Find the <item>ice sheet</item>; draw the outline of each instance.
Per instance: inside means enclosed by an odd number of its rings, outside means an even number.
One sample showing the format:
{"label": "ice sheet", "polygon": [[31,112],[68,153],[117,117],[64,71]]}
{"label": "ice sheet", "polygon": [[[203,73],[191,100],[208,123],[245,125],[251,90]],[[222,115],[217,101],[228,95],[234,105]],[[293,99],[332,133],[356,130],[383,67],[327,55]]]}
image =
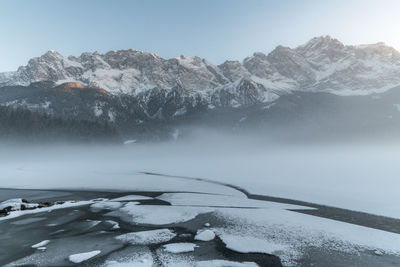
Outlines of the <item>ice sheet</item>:
{"label": "ice sheet", "polygon": [[106,214],[109,216],[113,216],[120,217],[124,220],[130,223],[137,224],[163,225],[184,222],[194,219],[197,215],[211,212],[215,209],[204,207],[180,207],[161,205],[136,205],[131,203],[127,203],[127,204],[118,210]]}
{"label": "ice sheet", "polygon": [[213,194],[182,193],[181,193],[165,193],[160,196],[156,198],[169,202],[174,205],[200,206],[219,207],[227,207],[250,208],[269,208],[292,209],[315,209],[309,207],[296,205],[286,204],[274,202],[249,199],[244,196],[217,195]]}
{"label": "ice sheet", "polygon": [[293,262],[299,257],[304,249],[311,246],[335,250],[348,253],[356,253],[361,250],[381,250],[389,254],[400,255],[400,235],[398,234],[370,228],[352,224],[290,211],[274,209],[261,209],[257,210],[247,209],[240,210],[236,209],[220,209],[214,214],[230,222],[234,222],[229,227],[219,228],[214,228],[215,231],[228,246],[234,250],[241,251],[255,251],[274,252],[273,254],[280,256],[284,263],[291,266]]}

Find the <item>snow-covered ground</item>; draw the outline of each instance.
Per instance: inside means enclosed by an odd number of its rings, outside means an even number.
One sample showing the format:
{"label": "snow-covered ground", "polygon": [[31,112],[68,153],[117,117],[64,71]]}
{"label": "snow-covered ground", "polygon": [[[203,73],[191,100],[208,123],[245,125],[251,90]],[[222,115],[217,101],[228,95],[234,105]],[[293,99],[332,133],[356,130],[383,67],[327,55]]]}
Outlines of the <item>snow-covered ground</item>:
{"label": "snow-covered ground", "polygon": [[[314,247],[334,253],[343,253],[347,255],[375,255],[375,257],[400,256],[400,235],[395,233],[297,212],[294,210],[313,211],[311,207],[259,200],[251,200],[242,195],[229,196],[201,193],[176,192],[163,194],[154,198],[130,195],[122,196],[116,199],[139,199],[143,197],[142,202],[128,201],[123,203],[101,198],[86,202],[87,209],[93,211],[93,206],[99,207],[93,212],[86,215],[77,210],[71,213],[62,214],[66,217],[81,213],[83,221],[77,222],[71,221],[79,231],[96,231],[83,237],[76,235],[61,238],[50,235],[51,240],[38,239],[30,247],[43,251],[22,258],[6,266],[17,266],[24,263],[32,263],[45,260],[47,263],[63,261],[63,255],[69,252],[68,261],[79,263],[100,255],[107,255],[112,251],[111,243],[117,250],[122,247],[140,249],[157,246],[157,260],[153,258],[154,254],[144,253],[139,255],[128,253],[119,256],[111,254],[107,258],[103,266],[128,266],[133,263],[142,266],[150,266],[159,259],[166,266],[258,266],[251,262],[244,262],[247,258],[241,258],[241,263],[218,259],[204,260],[201,255],[214,255],[208,253],[204,254],[204,249],[212,247],[221,242],[228,250],[244,255],[248,253],[271,254],[279,256],[284,266],[297,266],[309,249]],[[10,222],[16,225],[44,224],[48,227],[54,227],[46,222],[40,222],[47,217],[42,217],[26,222],[33,217]],[[160,205],[145,201],[162,199],[170,205]],[[133,227],[140,227],[133,231],[123,225],[119,227],[121,220]],[[14,220],[15,216],[7,216],[3,218],[3,223],[9,219]],[[179,233],[183,229],[195,229],[185,233]],[[46,208],[38,208],[35,212],[47,211]],[[87,239],[86,243],[80,243],[80,238]],[[108,203],[120,203],[116,206],[109,206]],[[31,211],[20,211],[22,216]],[[89,214],[97,219],[86,219]],[[96,242],[90,242],[89,238],[96,238]],[[138,230],[148,226],[150,230]],[[63,244],[69,244],[66,249]],[[95,226],[100,228],[92,230]],[[111,222],[110,216],[114,218]]]}

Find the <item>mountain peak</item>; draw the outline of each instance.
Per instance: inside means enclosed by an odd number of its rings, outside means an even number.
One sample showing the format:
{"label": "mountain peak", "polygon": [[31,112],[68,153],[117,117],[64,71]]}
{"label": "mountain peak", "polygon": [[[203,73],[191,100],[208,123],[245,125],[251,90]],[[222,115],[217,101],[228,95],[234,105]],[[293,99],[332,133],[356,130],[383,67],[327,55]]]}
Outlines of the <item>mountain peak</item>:
{"label": "mountain peak", "polygon": [[321,36],[313,38],[303,45],[300,46],[296,48],[296,50],[303,51],[318,50],[337,49],[341,49],[345,47],[344,44],[337,39],[332,37],[328,35],[324,36]]}
{"label": "mountain peak", "polygon": [[42,57],[55,57],[59,58],[61,57],[62,59],[62,55],[55,50],[49,50],[44,54],[43,53]]}
{"label": "mountain peak", "polygon": [[253,58],[254,57],[266,58],[266,55],[264,53],[260,52],[254,52],[253,54]]}
{"label": "mountain peak", "polygon": [[308,42],[312,42],[316,43],[321,42],[327,43],[332,42],[339,42],[338,39],[335,38],[329,35],[320,35],[322,36],[318,36],[313,38]]}

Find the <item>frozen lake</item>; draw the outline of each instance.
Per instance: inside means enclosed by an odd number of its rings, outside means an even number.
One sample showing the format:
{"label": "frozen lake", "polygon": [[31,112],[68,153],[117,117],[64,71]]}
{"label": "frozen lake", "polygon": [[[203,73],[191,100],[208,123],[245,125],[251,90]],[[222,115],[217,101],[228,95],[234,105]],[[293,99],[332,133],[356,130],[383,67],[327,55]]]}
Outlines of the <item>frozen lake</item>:
{"label": "frozen lake", "polygon": [[[167,266],[277,266],[281,263],[285,266],[333,265],[341,266],[350,262],[355,266],[400,265],[399,209],[395,205],[400,199],[397,193],[398,153],[395,146],[265,146],[234,144],[171,143],[167,144],[136,144],[120,147],[74,146],[14,148],[6,147],[0,154],[1,184],[3,188],[36,189],[32,190],[2,189],[0,201],[16,198],[24,198],[30,201],[60,201],[72,200],[67,207],[54,205],[52,210],[11,212],[8,217],[0,217],[1,243],[13,247],[26,247],[13,255],[3,254],[1,264],[15,265],[46,262],[52,266],[72,264],[76,261],[83,261],[94,266],[120,266],[133,263],[151,266],[160,262]],[[49,240],[44,249],[39,250],[30,246]],[[27,234],[38,228],[43,229],[38,235]],[[78,246],[82,239],[95,241]]]}
{"label": "frozen lake", "polygon": [[[29,197],[30,202],[75,200],[74,206],[63,208],[54,204],[52,210],[40,209],[17,212],[11,212],[7,217],[0,217],[0,242],[3,248],[0,253],[0,264],[6,266],[18,266],[26,264],[32,264],[40,266],[67,266],[83,262],[88,266],[282,266],[312,266],[342,266],[350,262],[354,266],[380,266],[400,263],[399,252],[399,220],[384,220],[380,217],[355,213],[351,211],[330,209],[318,206],[303,206],[295,201],[275,201],[251,199],[241,195],[229,195],[182,192],[130,192],[48,191],[0,189],[1,197],[20,196]],[[397,233],[379,230],[379,225],[364,227],[356,224],[368,221],[392,226]],[[342,220],[353,220],[353,223],[346,223]],[[326,216],[337,219],[325,219]]]}
{"label": "frozen lake", "polygon": [[[0,153],[0,168],[2,172],[0,179],[2,187],[44,189],[65,188],[73,189],[140,190],[189,190],[197,192],[224,192],[229,189],[213,184],[202,183],[194,184],[185,178],[200,178],[235,185],[244,189],[251,193],[293,199],[359,211],[396,218],[400,218],[400,210],[397,205],[400,201],[398,172],[400,174],[400,145],[388,145],[374,146],[370,145],[288,146],[245,144],[228,142],[223,144],[215,143],[183,143],[143,145],[138,144],[122,147],[62,147],[3,148]],[[144,172],[167,174],[172,177],[148,177]]]}

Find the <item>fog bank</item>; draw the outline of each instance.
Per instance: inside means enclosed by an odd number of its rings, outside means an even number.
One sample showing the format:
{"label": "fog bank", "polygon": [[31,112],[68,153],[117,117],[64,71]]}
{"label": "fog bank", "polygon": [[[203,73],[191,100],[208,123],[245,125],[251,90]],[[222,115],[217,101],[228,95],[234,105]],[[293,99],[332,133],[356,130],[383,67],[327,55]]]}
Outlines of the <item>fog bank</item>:
{"label": "fog bank", "polygon": [[107,146],[59,145],[24,146],[2,145],[0,153],[1,187],[47,189],[112,190],[133,191],[138,190],[161,191],[187,191],[230,194],[238,194],[232,190],[210,183],[171,177],[151,176],[142,173],[147,172],[206,179],[235,185],[243,188],[252,193],[294,199],[400,218],[400,211],[397,204],[400,200],[398,192],[400,167],[398,163],[400,156],[400,143],[382,144],[286,144],[261,143],[256,140],[251,141],[232,137],[214,136],[196,141],[190,141]]}

